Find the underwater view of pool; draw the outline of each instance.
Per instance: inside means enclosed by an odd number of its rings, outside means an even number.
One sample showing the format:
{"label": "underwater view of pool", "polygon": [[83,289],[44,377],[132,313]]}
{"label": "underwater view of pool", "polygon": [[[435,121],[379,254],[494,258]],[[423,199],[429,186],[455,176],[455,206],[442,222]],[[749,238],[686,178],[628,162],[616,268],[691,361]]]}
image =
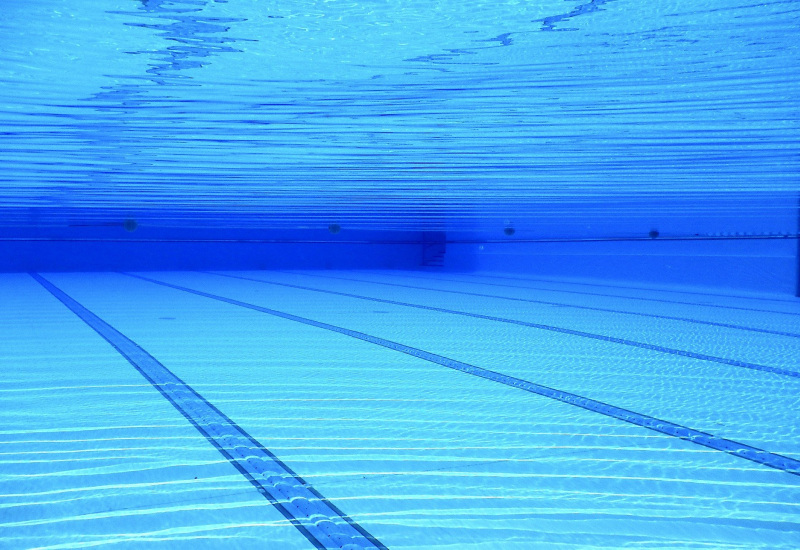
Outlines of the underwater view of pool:
{"label": "underwater view of pool", "polygon": [[215,549],[786,549],[800,548],[800,45],[800,4],[794,1],[444,0],[30,0],[3,4],[0,28],[0,549],[158,548]]}

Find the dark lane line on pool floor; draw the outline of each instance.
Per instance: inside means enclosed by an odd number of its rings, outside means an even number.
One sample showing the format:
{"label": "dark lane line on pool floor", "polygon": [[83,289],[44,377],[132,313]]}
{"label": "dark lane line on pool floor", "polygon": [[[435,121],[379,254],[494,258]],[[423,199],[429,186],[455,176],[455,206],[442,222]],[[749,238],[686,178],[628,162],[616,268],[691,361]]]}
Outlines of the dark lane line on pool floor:
{"label": "dark lane line on pool floor", "polygon": [[97,316],[39,274],[30,273],[34,279],[110,344],[156,389],[289,521],[318,549],[387,549],[381,543],[341,511],[254,438],[137,344]]}
{"label": "dark lane line on pool floor", "polygon": [[725,309],[774,314],[779,315],[800,316],[800,312],[790,312],[715,304],[710,304],[654,298],[638,297],[573,290],[545,288],[533,286],[525,286],[477,281],[467,281],[455,279],[450,279],[438,276],[434,278],[408,274],[398,275],[398,276],[412,278],[445,282],[455,282],[465,284],[472,284],[482,286],[489,286],[511,288],[522,290],[534,290],[559,293],[601,297],[672,304]]}
{"label": "dark lane line on pool floor", "polygon": [[237,276],[211,272],[206,272],[212,275],[304,290],[323,293],[400,306],[426,310],[522,326],[623,345],[700,360],[772,373],[796,378],[800,378],[800,372],[770,366],[751,363],[677,349],[625,339],[548,325],[448,309],[353,294],[292,284],[267,281],[241,276]]}
{"label": "dark lane line on pool floor", "polygon": [[236,306],[337,333],[416,357],[451,369],[549,398],[674,437],[792,474],[800,476],[800,461],[784,456],[667,421],[635,412],[579,395],[556,389],[463,362],[416,348],[360,332],[280,311],[131,273],[125,275],[169,288]]}
{"label": "dark lane line on pool floor", "polygon": [[783,298],[752,296],[719,293],[669,289],[654,287],[650,288],[638,286],[632,286],[571,281],[559,280],[543,278],[525,278],[496,275],[468,273],[464,275],[472,277],[509,280],[527,283],[545,283],[604,288],[610,288],[648,292],[659,292],[664,293],[694,295],[707,297],[737,299],[744,300],[754,300],[764,302],[773,302],[794,305],[800,304],[796,298]]}
{"label": "dark lane line on pool floor", "polygon": [[[800,338],[800,333],[786,332],[711,321],[707,321],[689,318],[637,312],[571,304],[560,302],[511,297],[446,289],[440,289],[395,283],[383,282],[326,275],[320,275],[287,271],[281,271],[282,273],[312,277],[390,286],[419,290],[488,298],[527,303],[547,305],[607,313],[619,314],[650,318],[692,323],[747,331],[782,336]],[[218,275],[224,274],[213,272],[203,272]],[[472,284],[466,281],[463,283]]]}

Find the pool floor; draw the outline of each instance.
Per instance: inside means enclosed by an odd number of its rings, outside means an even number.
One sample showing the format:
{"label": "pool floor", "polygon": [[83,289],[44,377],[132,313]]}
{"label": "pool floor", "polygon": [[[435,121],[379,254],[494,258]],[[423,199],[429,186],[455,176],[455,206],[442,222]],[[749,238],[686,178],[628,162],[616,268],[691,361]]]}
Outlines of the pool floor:
{"label": "pool floor", "polygon": [[800,540],[800,300],[787,296],[659,287],[584,279],[563,280],[515,274],[415,271],[243,271],[237,272],[61,273],[0,275],[0,359],[4,368],[0,396],[0,548],[162,547],[167,548],[386,548],[399,549],[588,548],[799,548]]}

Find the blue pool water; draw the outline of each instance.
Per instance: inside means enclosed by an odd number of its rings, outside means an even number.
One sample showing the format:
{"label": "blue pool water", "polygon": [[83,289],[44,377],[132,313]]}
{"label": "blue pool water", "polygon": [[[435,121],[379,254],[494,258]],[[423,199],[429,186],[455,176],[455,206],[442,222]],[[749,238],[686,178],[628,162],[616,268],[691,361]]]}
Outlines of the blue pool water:
{"label": "blue pool water", "polygon": [[3,5],[0,42],[0,548],[526,549],[643,548],[797,549],[800,545],[800,65],[798,2],[577,0],[487,2],[260,0],[31,0]]}

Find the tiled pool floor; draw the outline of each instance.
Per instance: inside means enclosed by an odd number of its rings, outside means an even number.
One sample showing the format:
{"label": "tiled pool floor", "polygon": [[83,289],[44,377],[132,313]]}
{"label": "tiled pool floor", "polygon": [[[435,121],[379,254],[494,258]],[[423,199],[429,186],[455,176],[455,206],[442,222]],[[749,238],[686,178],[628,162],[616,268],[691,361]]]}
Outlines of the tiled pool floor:
{"label": "tiled pool floor", "polygon": [[[0,274],[0,356],[4,377],[0,390],[0,548],[164,547],[169,548],[305,548],[338,546],[312,531],[324,521],[343,524],[342,517],[294,516],[291,522],[259,489],[253,448],[234,442],[231,429],[247,434],[370,537],[372,546],[395,548],[800,548],[800,300],[785,296],[729,294],[692,289],[651,289],[604,281],[560,281],[516,275],[415,272],[272,272],[46,273],[43,285],[29,274]],[[234,426],[204,426],[203,402],[217,409]],[[147,376],[160,367],[197,392]],[[130,361],[120,353],[135,342],[144,352]],[[94,327],[73,312],[78,306],[97,317]],[[79,304],[71,310],[56,295],[60,291]],[[97,322],[116,332],[100,336]]]}

